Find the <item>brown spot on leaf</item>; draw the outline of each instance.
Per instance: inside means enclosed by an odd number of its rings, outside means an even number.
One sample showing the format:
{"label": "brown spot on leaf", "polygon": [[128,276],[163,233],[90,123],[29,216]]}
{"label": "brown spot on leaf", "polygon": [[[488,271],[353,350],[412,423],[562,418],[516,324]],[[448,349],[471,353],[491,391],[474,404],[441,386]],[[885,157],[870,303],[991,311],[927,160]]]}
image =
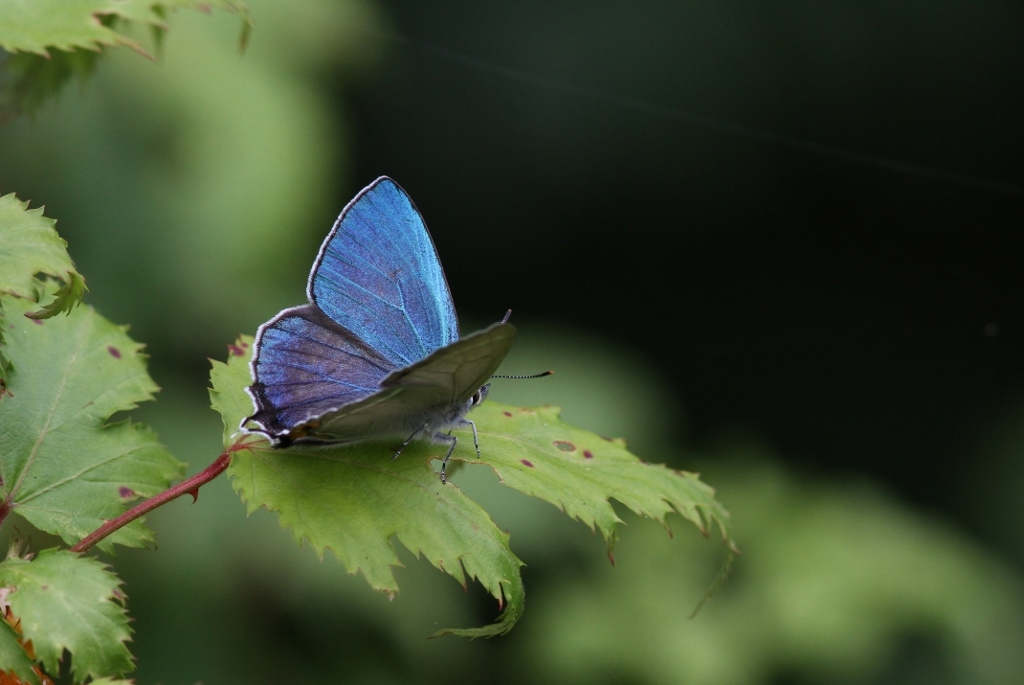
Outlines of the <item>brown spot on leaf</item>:
{"label": "brown spot on leaf", "polygon": [[117,359],[120,359],[122,355],[119,349],[113,346],[108,346],[107,349],[110,355]]}
{"label": "brown spot on leaf", "polygon": [[530,468],[533,468],[533,464],[528,460],[524,459],[521,459],[521,463]]}
{"label": "brown spot on leaf", "polygon": [[228,345],[228,349],[231,354],[235,356],[244,356],[245,353],[243,348],[237,345],[232,344]]}
{"label": "brown spot on leaf", "polygon": [[512,417],[513,415],[511,412],[507,411],[503,411],[503,414],[508,417]]}
{"label": "brown spot on leaf", "polygon": [[594,457],[593,453],[589,450],[584,450],[583,455],[586,459],[591,459]]}
{"label": "brown spot on leaf", "polygon": [[126,486],[120,486],[118,490],[119,494],[122,498],[127,499],[134,497],[135,495],[134,491],[130,488]]}
{"label": "brown spot on leaf", "polygon": [[552,443],[559,449],[564,452],[573,452],[577,450],[576,446],[572,443],[568,441],[561,440],[557,440]]}

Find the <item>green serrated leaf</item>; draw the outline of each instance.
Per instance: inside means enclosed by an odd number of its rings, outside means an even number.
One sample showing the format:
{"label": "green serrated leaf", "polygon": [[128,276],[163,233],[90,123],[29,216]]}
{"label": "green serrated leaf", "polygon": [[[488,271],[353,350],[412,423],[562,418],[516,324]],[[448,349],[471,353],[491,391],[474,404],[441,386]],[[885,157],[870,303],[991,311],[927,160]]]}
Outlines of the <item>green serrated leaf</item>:
{"label": "green serrated leaf", "polygon": [[[411,444],[399,460],[390,459],[392,448],[376,442],[343,449],[272,449],[265,440],[246,435],[247,448],[234,453],[229,471],[233,484],[251,512],[262,506],[278,513],[281,523],[299,543],[309,541],[320,555],[329,548],[350,573],[361,572],[372,587],[392,594],[399,590],[392,567],[401,565],[391,539],[396,539],[417,556],[421,555],[465,586],[469,578],[477,581],[504,605],[504,611],[494,625],[451,632],[470,637],[495,635],[509,631],[522,612],[524,595],[519,569],[522,564],[509,549],[508,535],[497,528],[486,512],[454,486],[441,484],[429,461],[439,456],[435,445]],[[244,388],[249,384],[248,353],[253,339],[245,337],[233,349],[245,353],[232,355],[227,365],[214,361],[212,380],[214,406],[222,413],[226,428],[226,446],[234,442],[241,419],[253,410]]]}
{"label": "green serrated leaf", "polygon": [[522,611],[524,594],[518,569],[522,564],[508,546],[509,535],[499,530],[484,510],[455,487],[442,485],[428,461],[439,455],[430,453],[425,445],[410,446],[399,460],[390,460],[388,444],[372,443],[343,450],[290,449],[286,452],[272,449],[262,439],[252,448],[234,453],[229,471],[233,484],[251,512],[261,506],[275,512],[297,542],[308,541],[320,555],[329,548],[350,573],[361,572],[372,587],[393,594],[399,590],[392,567],[401,565],[391,538],[397,539],[417,557],[422,556],[465,586],[468,578],[480,582],[505,608],[496,624],[482,628],[451,631],[465,636],[488,636],[509,631]]}
{"label": "green serrated leaf", "polygon": [[[236,456],[230,468],[235,484],[251,510],[263,505],[277,512],[299,542],[307,537],[320,551],[329,546],[350,572],[361,571],[373,587],[393,592],[397,589],[390,567],[398,563],[388,539],[395,536],[464,583],[461,569],[454,573],[444,561],[453,554],[464,563],[488,544],[488,555],[476,574],[493,595],[515,573],[516,601],[521,601],[518,561],[507,549],[507,534],[496,535],[489,517],[455,487],[442,485],[428,462],[441,457],[444,448],[422,442],[412,443],[398,460],[391,460],[392,445],[372,443],[342,448],[308,448],[270,449],[267,443],[251,436],[241,438],[250,448]],[[507,486],[553,503],[569,515],[600,531],[612,553],[620,521],[611,503],[612,499],[668,527],[667,515],[674,512],[706,534],[715,526],[727,544],[726,571],[734,553],[728,513],[715,499],[713,490],[693,474],[643,462],[627,451],[622,440],[609,440],[560,422],[558,408],[520,409],[489,402],[473,411],[485,457],[478,459],[467,434],[452,458],[489,465]],[[225,445],[238,440],[238,424],[254,408],[243,388],[251,382],[247,364],[253,339],[244,336],[234,347],[228,365],[214,363],[212,399],[225,420]],[[522,608],[510,605],[499,628],[443,631],[464,636],[509,631]],[[444,550],[445,556],[436,556],[425,550]]]}
{"label": "green serrated leaf", "polygon": [[0,674],[12,674],[23,681],[37,685],[40,681],[33,669],[35,662],[29,656],[20,642],[18,633],[0,615]]}
{"label": "green serrated leaf", "polygon": [[51,48],[68,51],[78,48],[96,50],[104,46],[128,46],[143,52],[138,43],[105,23],[101,18],[112,17],[165,28],[162,16],[167,9],[205,9],[215,7],[241,13],[248,24],[248,10],[244,3],[230,0],[34,0],[30,2],[0,3],[0,47],[9,52],[30,52],[45,56]]}
{"label": "green serrated leaf", "polygon": [[229,360],[227,364],[213,362],[210,391],[212,408],[221,415],[224,423],[223,442],[226,447],[234,443],[239,434],[239,427],[242,420],[253,412],[253,401],[243,388],[252,383],[248,366],[251,356],[252,336],[242,336],[233,344],[228,346]]}
{"label": "green serrated leaf", "polygon": [[136,43],[99,21],[102,15],[117,15],[114,0],[33,0],[33,2],[4,3],[0,8],[0,47],[9,52],[31,52],[45,57],[52,48],[68,51],[78,48],[95,50],[105,45],[131,45],[138,48]]}
{"label": "green serrated leaf", "polygon": [[57,292],[52,302],[37,312],[30,314],[34,318],[47,318],[62,312],[69,312],[81,299],[86,289],[84,278],[76,271],[67,251],[67,243],[56,233],[54,220],[44,216],[42,208],[29,210],[27,202],[21,202],[13,193],[0,197],[0,291],[39,302],[45,284],[37,278],[39,273],[61,280],[64,284]]}
{"label": "green serrated leaf", "polygon": [[493,403],[485,403],[473,412],[482,444],[487,444],[485,459],[479,461],[474,453],[463,451],[452,458],[489,465],[505,485],[525,494],[550,502],[572,517],[601,532],[612,553],[621,521],[612,507],[611,499],[617,500],[639,515],[650,517],[668,527],[667,514],[674,512],[697,527],[706,536],[712,527],[717,527],[724,542],[733,545],[728,512],[714,498],[714,489],[699,480],[698,475],[642,461],[626,449],[624,441],[605,438],[562,422],[557,407],[513,408]]}
{"label": "green serrated leaf", "polygon": [[[126,420],[105,425],[111,414],[136,408],[137,403],[151,399],[157,388],[146,372],[141,346],[126,335],[125,328],[114,325],[87,306],[76,308],[69,316],[40,321],[26,318],[31,302],[4,295],[0,301],[8,317],[8,352],[14,367],[0,400],[0,518],[10,513],[20,514],[38,528],[60,536],[73,544],[111,518],[123,513],[136,498],[155,495],[183,473],[183,466],[170,455],[147,427]],[[140,547],[152,541],[152,533],[137,520],[98,544],[109,552],[115,543]]]}
{"label": "green serrated leaf", "polygon": [[59,673],[61,657],[66,649],[71,655],[71,671],[76,683],[84,682],[85,678],[121,675],[133,669],[132,659],[126,644],[131,634],[120,588],[121,582],[105,565],[92,558],[61,550],[51,549],[40,553],[30,561],[15,556],[0,563],[0,587],[12,588],[7,598],[14,614],[20,618],[24,638],[31,640],[38,659],[50,673]]}
{"label": "green serrated leaf", "polygon": [[26,316],[31,319],[45,319],[50,318],[60,313],[69,313],[74,306],[80,303],[87,288],[83,279],[76,273],[68,273],[68,280],[57,289],[51,302],[38,311],[27,313]]}
{"label": "green serrated leaf", "polygon": [[73,76],[85,77],[95,69],[99,53],[105,47],[127,46],[144,55],[149,56],[140,44],[118,28],[118,23],[132,22],[150,27],[158,36],[168,29],[164,19],[168,10],[217,8],[238,13],[243,18],[239,42],[243,51],[249,39],[251,25],[246,4],[235,0],[34,0],[30,2],[0,2],[0,47],[12,55],[0,67],[9,74],[5,78],[0,74],[0,121],[23,111],[33,111]]}

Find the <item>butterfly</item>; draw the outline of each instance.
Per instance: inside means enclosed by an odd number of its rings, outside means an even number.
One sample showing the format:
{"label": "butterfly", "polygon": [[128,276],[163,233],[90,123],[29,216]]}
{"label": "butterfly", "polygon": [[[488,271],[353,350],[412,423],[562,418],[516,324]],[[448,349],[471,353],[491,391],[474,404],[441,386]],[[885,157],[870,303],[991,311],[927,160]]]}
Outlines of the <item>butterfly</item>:
{"label": "butterfly", "polygon": [[516,330],[505,318],[483,330],[461,338],[451,294],[433,243],[421,216],[407,193],[392,179],[380,176],[346,205],[321,247],[307,281],[308,304],[283,310],[259,328],[250,365],[253,382],[247,389],[256,411],[241,422],[243,431],[265,434],[277,448],[298,444],[340,445],[396,437],[406,437],[395,457],[414,439],[426,439],[449,445],[441,467],[441,483],[446,482],[444,469],[458,442],[451,429],[470,426],[479,457],[479,443],[475,424],[465,414],[487,397],[489,380],[511,348]]}

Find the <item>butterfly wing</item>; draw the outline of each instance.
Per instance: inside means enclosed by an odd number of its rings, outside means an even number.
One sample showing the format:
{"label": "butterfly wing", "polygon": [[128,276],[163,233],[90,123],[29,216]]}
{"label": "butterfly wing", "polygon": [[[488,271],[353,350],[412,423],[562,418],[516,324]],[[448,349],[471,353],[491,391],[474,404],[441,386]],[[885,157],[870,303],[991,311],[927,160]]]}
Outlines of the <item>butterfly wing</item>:
{"label": "butterfly wing", "polygon": [[504,322],[460,340],[454,306],[435,248],[422,219],[411,200],[394,181],[382,176],[357,195],[345,208],[321,247],[306,288],[311,304],[286,310],[259,328],[251,366],[254,383],[249,389],[257,411],[242,424],[253,424],[280,447],[296,442],[347,443],[399,434],[410,435],[426,426],[434,430],[456,424],[472,405],[471,399],[497,368],[511,346],[516,330]]}
{"label": "butterfly wing", "polygon": [[432,352],[457,340],[459,332],[452,298],[434,246],[421,216],[406,193],[392,179],[381,177],[365,188],[346,206],[321,248],[310,275],[307,290],[310,301],[320,307],[327,315],[397,367],[407,366],[423,359]]}
{"label": "butterfly wing", "polygon": [[394,435],[405,437],[427,426],[429,433],[446,428],[458,422],[470,407],[472,397],[494,373],[510,349],[516,332],[511,324],[497,323],[484,330],[472,334],[438,350],[411,366],[395,370],[381,382],[379,391],[366,398],[323,415],[303,430],[309,442],[351,442]]}
{"label": "butterfly wing", "polygon": [[438,393],[438,402],[449,405],[459,405],[465,402],[490,379],[511,348],[516,332],[512,324],[501,322],[459,340],[439,350],[417,363],[391,372],[381,383],[382,388],[400,387],[408,389],[429,388]]}
{"label": "butterfly wing", "polygon": [[277,444],[287,444],[302,436],[297,428],[320,416],[372,395],[380,390],[380,383],[396,368],[394,364],[346,330],[336,324],[313,304],[286,309],[261,327],[257,334],[251,368],[254,382],[248,389],[257,411],[242,424],[253,422]]}

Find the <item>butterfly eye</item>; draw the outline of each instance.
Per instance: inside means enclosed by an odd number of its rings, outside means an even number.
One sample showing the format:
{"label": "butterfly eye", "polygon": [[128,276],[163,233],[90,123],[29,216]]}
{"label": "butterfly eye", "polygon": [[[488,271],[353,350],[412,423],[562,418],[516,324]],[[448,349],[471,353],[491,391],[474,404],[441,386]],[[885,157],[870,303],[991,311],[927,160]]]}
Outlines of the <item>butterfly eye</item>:
{"label": "butterfly eye", "polygon": [[487,396],[489,389],[489,383],[488,383],[475,392],[472,397],[472,406],[479,405]]}

